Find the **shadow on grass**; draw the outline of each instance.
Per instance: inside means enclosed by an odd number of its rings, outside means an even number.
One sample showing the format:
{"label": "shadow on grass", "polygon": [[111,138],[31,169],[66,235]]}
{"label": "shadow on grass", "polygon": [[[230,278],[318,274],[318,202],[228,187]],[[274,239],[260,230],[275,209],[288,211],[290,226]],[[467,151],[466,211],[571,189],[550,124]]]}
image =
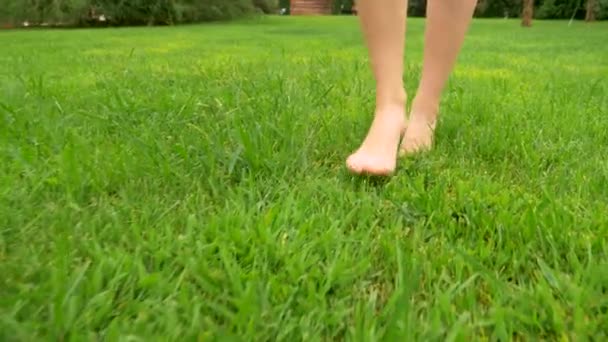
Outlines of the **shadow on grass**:
{"label": "shadow on grass", "polygon": [[368,174],[361,174],[361,175],[352,173],[345,167],[342,171],[341,179],[346,182],[349,182],[360,190],[362,187],[383,188],[396,180],[396,178],[414,178],[421,174],[426,174],[432,171],[433,166],[429,159],[428,153],[433,153],[428,151],[427,153],[409,157],[399,157],[397,168],[392,175],[384,176],[380,176]]}
{"label": "shadow on grass", "polygon": [[375,188],[384,187],[390,182],[393,177],[397,176],[397,174],[390,176],[379,176],[363,174],[364,175],[359,175],[351,173],[347,168],[342,172],[344,172],[343,180],[348,181],[352,184],[358,189],[361,189],[361,187],[370,186]]}

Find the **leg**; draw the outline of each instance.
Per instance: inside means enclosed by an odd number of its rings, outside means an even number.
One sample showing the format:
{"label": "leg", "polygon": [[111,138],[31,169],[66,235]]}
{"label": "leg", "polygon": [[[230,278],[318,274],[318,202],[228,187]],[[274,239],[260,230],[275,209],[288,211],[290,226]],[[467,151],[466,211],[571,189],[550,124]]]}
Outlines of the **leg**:
{"label": "leg", "polygon": [[352,172],[379,175],[388,175],[395,170],[398,146],[404,130],[405,122],[405,105],[406,97],[403,85],[403,65],[407,8],[407,0],[385,0],[380,2],[376,0],[359,0],[357,6],[363,32],[366,42],[376,83],[376,106],[374,119],[365,139],[359,149],[347,159],[347,165]]}
{"label": "leg", "polygon": [[401,148],[402,154],[408,154],[431,148],[432,140],[442,92],[452,70],[463,42],[475,8],[476,0],[427,0],[427,28],[425,34],[425,46],[423,68],[421,82],[417,93],[412,105],[410,118]]}

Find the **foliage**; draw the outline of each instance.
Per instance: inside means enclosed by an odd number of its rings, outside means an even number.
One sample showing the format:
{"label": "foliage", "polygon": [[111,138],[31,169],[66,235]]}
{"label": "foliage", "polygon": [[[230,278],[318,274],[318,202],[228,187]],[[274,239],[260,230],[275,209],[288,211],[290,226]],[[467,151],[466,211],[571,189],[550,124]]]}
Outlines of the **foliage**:
{"label": "foliage", "polygon": [[[71,25],[85,25],[91,23],[91,13],[105,14],[111,25],[164,25],[239,18],[258,11],[264,13],[277,13],[278,8],[286,8],[289,13],[290,0],[3,0],[4,5],[0,7],[0,22],[22,22],[26,20],[35,23],[59,23]],[[534,14],[537,19],[567,19],[574,15],[578,19],[584,18],[586,0],[536,0]],[[522,0],[479,0],[475,13],[475,17],[517,17],[521,15]],[[424,16],[426,11],[426,0],[409,0],[408,15],[414,17]],[[354,0],[332,0],[332,10],[334,14],[350,14]],[[595,18],[600,19],[608,19],[608,0],[599,0]]]}
{"label": "foliage", "polygon": [[203,21],[224,20],[238,18],[250,13],[255,9],[251,0],[193,0],[174,0],[177,1],[175,5],[178,19],[178,22],[194,22]]}
{"label": "foliage", "polygon": [[426,0],[414,0],[408,2],[408,16],[415,17],[421,17],[425,16],[426,10]]}
{"label": "foliage", "polygon": [[4,18],[16,19],[21,21],[26,20],[34,23],[39,22],[76,22],[81,16],[85,14],[90,4],[90,0],[4,0],[5,4],[1,7],[5,9],[3,14]]}
{"label": "foliage", "polygon": [[608,0],[599,0],[598,3],[598,10],[596,18],[605,20],[608,19]]}
{"label": "foliage", "polygon": [[285,9],[289,12],[291,5],[291,4],[290,0],[279,0],[279,8],[284,9]]}
{"label": "foliage", "polygon": [[535,11],[535,17],[539,19],[557,19],[570,18],[578,10],[582,10],[584,14],[584,8],[582,7],[583,1],[581,0],[544,0],[537,8]]}
{"label": "foliage", "polygon": [[67,24],[72,25],[86,23],[92,13],[104,14],[112,25],[160,25],[181,23],[230,19],[241,17],[254,12],[256,8],[265,13],[270,13],[277,9],[277,0],[3,0],[8,2],[0,14],[0,21],[22,22],[26,20],[35,23]]}
{"label": "foliage", "polygon": [[147,0],[93,0],[91,5],[99,9],[99,12],[104,13],[115,25],[121,25],[170,24],[174,22],[176,16],[173,0],[155,0],[151,1]]}
{"label": "foliage", "polygon": [[[535,12],[535,17],[539,19],[565,19],[573,17],[576,19],[582,19],[585,17],[586,9],[586,0],[543,0],[538,3]],[[598,0],[596,9],[594,8],[597,20],[608,19],[608,0]]]}
{"label": "foliage", "polygon": [[354,3],[354,0],[334,0],[332,3],[332,9],[333,13],[337,14],[346,13],[351,13],[352,8]]}
{"label": "foliage", "polygon": [[475,13],[476,17],[517,17],[521,14],[522,0],[479,0],[476,9]]}
{"label": "foliage", "polygon": [[253,0],[253,5],[264,13],[268,14],[275,13],[279,7],[279,1],[277,0]]}

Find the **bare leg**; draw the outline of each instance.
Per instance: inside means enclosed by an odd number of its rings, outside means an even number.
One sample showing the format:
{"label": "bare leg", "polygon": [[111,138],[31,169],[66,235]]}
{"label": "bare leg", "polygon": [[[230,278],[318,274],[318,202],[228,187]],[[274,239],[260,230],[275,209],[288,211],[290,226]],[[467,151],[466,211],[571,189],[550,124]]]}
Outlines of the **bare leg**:
{"label": "bare leg", "polygon": [[403,66],[407,9],[407,0],[360,0],[357,4],[363,33],[368,47],[371,64],[376,82],[376,101],[375,116],[367,135],[359,149],[347,159],[347,166],[352,172],[376,175],[387,175],[393,172],[396,166],[396,162],[398,146],[405,127],[405,108],[406,96],[403,84]]}
{"label": "bare leg", "polygon": [[402,154],[409,154],[431,148],[441,95],[446,83],[453,68],[463,42],[475,8],[476,0],[427,0],[427,28],[425,34],[425,44],[423,68],[421,82],[412,106],[408,125],[401,148]]}

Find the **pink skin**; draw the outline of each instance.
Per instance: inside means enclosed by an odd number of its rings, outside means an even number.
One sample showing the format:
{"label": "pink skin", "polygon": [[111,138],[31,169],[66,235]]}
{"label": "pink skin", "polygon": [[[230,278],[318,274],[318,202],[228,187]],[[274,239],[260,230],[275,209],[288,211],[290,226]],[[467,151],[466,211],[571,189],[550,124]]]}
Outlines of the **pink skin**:
{"label": "pink skin", "polygon": [[353,173],[385,176],[393,173],[396,167],[397,154],[409,155],[431,148],[441,95],[458,56],[474,11],[476,0],[428,0],[427,5],[427,28],[425,34],[425,44],[423,68],[421,82],[413,104],[408,123],[405,117],[406,94],[403,83],[403,67],[407,10],[407,0],[359,0],[357,4],[362,30],[368,49],[372,68],[376,83],[376,106],[374,119],[365,139],[357,151],[347,158],[347,166]]}

